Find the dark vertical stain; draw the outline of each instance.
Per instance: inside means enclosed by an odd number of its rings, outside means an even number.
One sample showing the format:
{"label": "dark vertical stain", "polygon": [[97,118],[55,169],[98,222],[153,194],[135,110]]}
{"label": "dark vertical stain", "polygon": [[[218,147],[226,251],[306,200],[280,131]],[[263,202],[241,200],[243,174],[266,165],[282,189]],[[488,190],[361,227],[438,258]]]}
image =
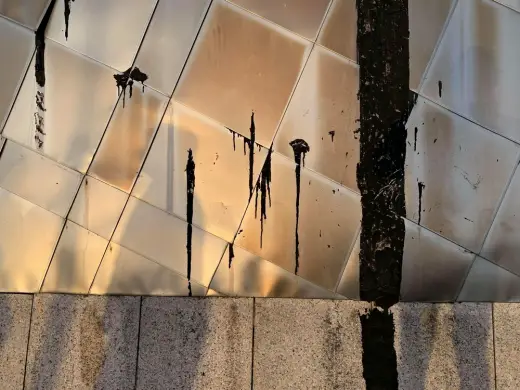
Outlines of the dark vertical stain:
{"label": "dark vertical stain", "polygon": [[298,231],[299,227],[299,210],[300,196],[301,166],[304,165],[305,157],[306,153],[310,151],[309,145],[302,139],[296,139],[292,141],[291,140],[290,145],[293,149],[294,157],[296,165],[295,169],[296,185],[296,215],[295,238],[295,274],[299,273],[298,272],[299,264],[299,235]]}
{"label": "dark vertical stain", "polygon": [[422,201],[423,191],[425,187],[425,184],[422,182],[418,182],[418,204],[419,202],[418,211],[418,223],[420,226],[421,222],[422,205]]}
{"label": "dark vertical stain", "polygon": [[45,32],[53,10],[56,0],[51,0],[49,5],[40,24],[37,29],[35,35],[35,46],[36,50],[35,59],[35,75],[36,81],[39,86],[43,88],[45,85]]}
{"label": "dark vertical stain", "polygon": [[258,196],[258,192],[260,192],[260,219],[261,225],[260,244],[261,248],[263,244],[263,224],[265,219],[267,219],[267,197],[269,200],[269,207],[271,207],[271,196],[270,192],[271,174],[271,156],[273,150],[269,149],[258,181],[256,185],[255,194],[255,219],[257,216]]}
{"label": "dark vertical stain", "polygon": [[416,151],[417,143],[418,128],[416,127],[415,126],[414,133],[414,151]]}
{"label": "dark vertical stain", "polygon": [[335,131],[334,130],[332,130],[328,133],[331,137],[331,141],[334,142]]}
{"label": "dark vertical stain", "polygon": [[249,149],[249,186],[250,198],[253,193],[253,185],[254,163],[255,143],[256,135],[255,133],[256,131],[254,119],[254,111],[251,115],[250,134],[250,138],[247,142]]}
{"label": "dark vertical stain", "polygon": [[119,93],[123,93],[123,107],[125,107],[126,89],[129,88],[129,97],[132,98],[132,94],[134,81],[140,82],[142,85],[142,90],[144,94],[144,83],[148,78],[147,74],[144,73],[137,67],[133,68],[129,68],[122,73],[118,74],[114,74],[113,76],[116,81],[116,85]]}
{"label": "dark vertical stain", "polygon": [[438,83],[438,89],[439,97],[442,97],[442,90],[443,84],[441,80],[439,80]]}
{"label": "dark vertical stain", "polygon": [[363,354],[362,358],[363,368],[363,374],[366,384],[366,390],[385,390],[398,389],[397,359],[394,347],[394,330],[393,315],[387,309],[381,310],[375,307],[367,313],[360,315]]}
{"label": "dark vertical stain", "polygon": [[37,91],[36,96],[36,103],[38,110],[45,112],[46,110],[44,106],[44,96],[43,92],[39,91]]}
{"label": "dark vertical stain", "polygon": [[188,282],[189,296],[192,296],[191,281],[191,271],[192,249],[192,231],[193,211],[193,207],[195,184],[195,163],[193,157],[192,149],[188,149],[188,158],[186,168],[187,190],[187,240],[186,246],[187,254],[187,276]]}
{"label": "dark vertical stain", "polygon": [[231,268],[233,257],[234,259],[234,245],[233,243],[229,243],[229,257],[228,268]]}
{"label": "dark vertical stain", "polygon": [[[71,9],[70,7],[72,5],[70,4],[71,0],[64,0],[64,7],[65,27],[65,37],[67,41],[68,39],[69,21]],[[73,2],[76,0],[72,0]]]}

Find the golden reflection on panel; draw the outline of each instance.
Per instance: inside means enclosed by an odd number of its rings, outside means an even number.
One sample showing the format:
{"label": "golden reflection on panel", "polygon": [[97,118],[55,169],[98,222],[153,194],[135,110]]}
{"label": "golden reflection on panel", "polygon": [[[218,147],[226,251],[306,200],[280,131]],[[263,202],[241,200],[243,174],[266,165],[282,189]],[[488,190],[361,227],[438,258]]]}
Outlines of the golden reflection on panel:
{"label": "golden reflection on panel", "polygon": [[[306,169],[302,169],[299,216],[299,242],[300,263],[299,276],[325,288],[332,290],[335,288],[348,253],[356,237],[361,217],[360,200],[358,195]],[[261,231],[260,210],[256,219],[254,201],[249,206],[236,241],[237,245],[292,272],[295,270],[295,260],[296,194],[295,164],[278,154],[273,154],[272,159],[271,207],[267,206],[267,217],[264,221],[263,246],[260,248],[260,235]]]}
{"label": "golden reflection on panel", "polygon": [[357,62],[357,45],[356,41],[357,35],[357,19],[356,0],[334,0],[328,13],[318,39],[318,43],[356,62]]}
{"label": "golden reflection on panel", "polygon": [[83,181],[74,201],[71,211],[68,217],[70,220],[107,239],[110,239],[129,195],[92,177],[86,176]]}
{"label": "golden reflection on panel", "polygon": [[331,0],[287,0],[283,1],[277,0],[229,0],[232,2],[282,26],[308,39],[315,40],[317,33]]}
{"label": "golden reflection on panel", "polygon": [[64,218],[68,212],[81,181],[81,175],[77,172],[62,166],[51,160],[9,140],[5,146],[0,161],[0,187],[20,196],[35,204]]}
{"label": "golden reflection on panel", "polygon": [[61,230],[64,220],[56,215],[37,206],[3,189],[0,189],[0,292],[37,292],[40,288]]}
{"label": "golden reflection on panel", "polygon": [[251,111],[255,111],[256,141],[265,146],[270,146],[273,136],[311,46],[310,42],[261,19],[222,0],[215,0],[212,6],[174,95],[177,100],[214,119],[237,132],[249,137]]}
{"label": "golden reflection on panel", "polygon": [[53,258],[42,287],[42,292],[87,294],[91,285],[108,243],[105,239],[91,232],[72,222],[68,221],[65,226]]}
{"label": "golden reflection on panel", "polygon": [[346,266],[341,277],[340,282],[338,286],[337,293],[341,295],[346,298],[351,299],[358,300],[360,299],[359,292],[359,263],[360,239],[360,235],[358,234],[356,241],[352,250],[348,258]]}
{"label": "golden reflection on panel", "polygon": [[359,115],[359,102],[357,97],[359,72],[357,65],[319,46],[315,46],[292,98],[275,141],[275,149],[290,158],[295,158],[289,142],[296,138],[304,139],[309,145],[312,151],[306,156],[306,167],[322,174],[357,192],[356,168],[359,158],[359,141],[355,132],[359,127],[358,121]]}
{"label": "golden reflection on panel", "polygon": [[163,114],[167,104],[168,98],[146,87],[143,94],[141,85],[134,84],[131,99],[127,90],[125,98],[121,97],[106,132],[99,149],[89,170],[89,174],[126,192],[130,191]]}
{"label": "golden reflection on panel", "polygon": [[65,35],[64,1],[56,1],[52,15],[45,34],[54,41],[103,63],[119,71],[124,71],[130,67],[139,47],[157,0],[75,0],[71,5],[71,12],[69,22],[68,40]]}
{"label": "golden reflection on panel", "polygon": [[[188,292],[187,287],[187,279],[176,273],[126,248],[114,243],[110,243],[95,279],[90,292],[94,294],[151,295],[185,296]],[[192,282],[192,288],[193,296],[206,296],[206,287]]]}
{"label": "golden reflection on panel", "polygon": [[[133,195],[147,202],[182,218],[186,217],[186,165],[188,148],[193,151],[196,179],[195,183],[193,223],[207,231],[228,241],[232,241],[248,204],[249,194],[249,153],[243,153],[243,138],[235,137],[235,142],[231,133],[224,127],[176,102],[168,108],[148,157],[134,189]],[[263,165],[267,153],[265,148],[254,147],[254,182]]]}
{"label": "golden reflection on panel", "polygon": [[[44,91],[43,129],[46,134],[43,147],[40,152],[67,166],[82,172],[87,170],[117,101],[116,87],[112,76],[115,71],[69,50],[47,39],[45,55],[46,85]],[[36,150],[34,139],[36,133],[34,116],[37,111],[36,98],[37,86],[34,75],[34,58],[28,73],[24,81],[4,131],[4,136]]]}
{"label": "golden reflection on panel", "polygon": [[[131,196],[114,234],[113,241],[166,267],[182,275],[187,275],[187,257],[186,253],[187,223],[163,211]],[[206,232],[194,227],[192,239],[192,280],[207,287],[225,249],[226,242]]]}

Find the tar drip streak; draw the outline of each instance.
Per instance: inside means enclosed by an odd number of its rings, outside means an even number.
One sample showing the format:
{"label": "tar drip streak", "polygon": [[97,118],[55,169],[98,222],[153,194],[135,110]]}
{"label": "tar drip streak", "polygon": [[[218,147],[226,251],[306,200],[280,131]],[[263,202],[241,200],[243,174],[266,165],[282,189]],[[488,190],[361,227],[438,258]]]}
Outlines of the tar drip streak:
{"label": "tar drip streak", "polygon": [[[68,40],[69,22],[70,15],[71,11],[71,0],[64,0],[64,7],[65,27],[65,36],[66,40]],[[76,0],[72,0],[73,3]]]}
{"label": "tar drip streak", "polygon": [[271,196],[270,192],[271,174],[271,169],[272,151],[273,150],[269,149],[267,156],[261,171],[259,179],[256,185],[255,194],[255,218],[257,218],[258,196],[259,191],[260,193],[260,221],[261,225],[260,242],[260,248],[263,244],[263,239],[264,221],[267,217],[267,198],[269,201],[269,207],[271,207]]}
{"label": "tar drip streak", "polygon": [[192,296],[191,279],[191,272],[192,250],[192,231],[193,211],[193,207],[195,184],[195,163],[193,157],[192,149],[188,149],[188,158],[186,166],[187,194],[187,203],[186,207],[187,213],[187,240],[186,244],[187,256],[187,276],[188,282],[189,296]]}
{"label": "tar drip streak", "polygon": [[132,94],[134,81],[142,83],[142,91],[144,94],[144,82],[148,79],[148,75],[144,73],[137,67],[134,68],[130,68],[122,73],[113,75],[116,82],[116,86],[118,90],[118,93],[122,92],[123,96],[123,108],[125,105],[126,92],[127,86],[129,89],[129,97],[132,98]]}
{"label": "tar drip streak", "polygon": [[250,198],[253,193],[253,187],[254,165],[254,153],[256,137],[256,131],[254,119],[254,111],[251,115],[250,134],[250,138],[246,141],[249,147],[249,186]]}
{"label": "tar drip streak", "polygon": [[413,101],[409,92],[409,45],[408,0],[357,0],[357,46],[360,75],[359,89],[360,113],[360,158],[357,169],[357,183],[361,194],[362,216],[360,243],[360,299],[375,303],[376,307],[361,317],[363,356],[363,373],[368,390],[379,389],[392,390],[398,388],[397,364],[394,346],[394,331],[393,318],[389,308],[399,300],[405,232],[403,217],[405,213],[404,176],[406,149],[406,123]]}
{"label": "tar drip streak", "polygon": [[295,274],[298,274],[299,264],[299,206],[300,202],[301,174],[301,166],[305,164],[305,157],[306,153],[310,151],[310,148],[306,141],[302,139],[296,139],[292,141],[291,140],[290,145],[293,149],[294,157],[296,165],[295,169],[296,185],[296,214],[295,237]]}
{"label": "tar drip streak", "polygon": [[229,250],[228,256],[229,254],[228,263],[228,268],[231,268],[233,257],[234,259],[234,247],[233,243],[229,243],[229,245],[228,252]]}

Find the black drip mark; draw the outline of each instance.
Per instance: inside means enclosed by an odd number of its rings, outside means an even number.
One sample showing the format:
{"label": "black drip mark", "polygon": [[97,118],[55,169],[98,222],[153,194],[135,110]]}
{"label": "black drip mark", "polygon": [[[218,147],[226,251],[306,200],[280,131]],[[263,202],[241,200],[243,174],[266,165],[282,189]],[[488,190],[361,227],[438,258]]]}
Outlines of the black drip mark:
{"label": "black drip mark", "polygon": [[234,245],[233,243],[229,243],[229,257],[228,268],[231,268],[233,257],[234,259]]}
{"label": "black drip mark", "polygon": [[147,79],[148,81],[148,75],[143,72],[137,67],[135,67],[132,71],[130,75],[130,78],[133,80],[142,84],[142,91],[144,94],[144,83]]}
{"label": "black drip mark", "polygon": [[263,241],[264,220],[267,219],[267,203],[266,201],[268,197],[269,203],[269,207],[271,207],[271,195],[270,190],[271,176],[271,156],[273,150],[269,149],[258,181],[256,185],[255,192],[255,218],[257,218],[258,196],[259,191],[260,193],[260,221],[261,225],[260,242],[260,246],[262,249]]}
{"label": "black drip mark", "polygon": [[416,151],[417,145],[417,141],[418,129],[419,128],[415,127],[414,132],[414,151]]}
{"label": "black drip mark", "polygon": [[250,140],[246,140],[244,137],[244,141],[248,144],[249,148],[249,192],[251,197],[253,193],[253,184],[254,164],[254,160],[256,131],[254,119],[254,112],[252,112],[251,116],[250,135]]}
{"label": "black drip mark", "polygon": [[362,343],[363,355],[362,354],[363,374],[367,389],[398,389],[398,382],[397,359],[394,347],[394,325],[392,313],[388,309],[382,310],[375,308],[360,315]]}
{"label": "black drip mark", "polygon": [[438,90],[439,96],[441,99],[442,95],[442,92],[443,84],[441,80],[439,80],[438,83]]}
{"label": "black drip mark", "polygon": [[310,148],[306,141],[302,139],[296,139],[292,141],[291,140],[290,145],[293,149],[294,157],[296,165],[295,169],[296,183],[296,215],[295,238],[295,274],[299,273],[298,272],[299,266],[299,234],[298,230],[299,226],[299,212],[300,194],[301,166],[304,166],[305,156],[310,150]]}
{"label": "black drip mark", "polygon": [[186,246],[187,254],[187,276],[188,282],[189,296],[192,296],[191,279],[191,272],[192,250],[192,231],[193,211],[193,207],[195,184],[195,163],[193,157],[192,149],[188,149],[188,158],[186,168],[187,190],[187,240]]}
{"label": "black drip mark", "polygon": [[37,91],[36,96],[36,104],[39,111],[45,112],[46,110],[44,106],[44,93],[40,91]]}
{"label": "black drip mark", "polygon": [[422,182],[418,182],[418,204],[419,202],[418,211],[418,223],[420,226],[421,222],[422,206],[422,201],[423,191],[425,188],[425,184]]}
{"label": "black drip mark", "polygon": [[134,81],[141,82],[142,86],[142,90],[144,94],[144,83],[148,78],[147,74],[141,72],[139,68],[135,67],[136,68],[129,68],[122,73],[118,74],[114,74],[113,76],[116,81],[116,85],[119,93],[123,93],[123,107],[125,107],[126,89],[128,86],[129,90],[129,97],[132,98],[133,85]]}
{"label": "black drip mark", "polygon": [[56,0],[51,0],[51,1],[41,22],[35,33],[35,46],[36,50],[35,65],[35,75],[36,81],[39,86],[43,88],[45,85],[46,78],[45,77],[45,32],[53,10]]}
{"label": "black drip mark", "polygon": [[239,133],[227,127],[225,128],[232,134],[233,144],[233,150],[236,151],[236,138],[243,138],[244,140],[244,155],[246,155],[246,138],[244,137]]}
{"label": "black drip mark", "polygon": [[334,142],[335,131],[333,130],[332,130],[328,133],[331,137],[331,142]]}
{"label": "black drip mark", "polygon": [[[64,7],[65,27],[65,37],[67,41],[68,39],[69,22],[70,14],[71,10],[70,5],[71,0],[64,0]],[[76,0],[72,0],[73,2]]]}

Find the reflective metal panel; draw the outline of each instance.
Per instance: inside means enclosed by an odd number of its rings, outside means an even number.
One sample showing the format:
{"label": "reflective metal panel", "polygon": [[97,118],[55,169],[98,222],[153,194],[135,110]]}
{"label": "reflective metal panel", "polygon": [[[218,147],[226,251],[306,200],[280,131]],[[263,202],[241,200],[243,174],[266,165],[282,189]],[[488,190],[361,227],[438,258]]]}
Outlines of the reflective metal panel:
{"label": "reflective metal panel", "polygon": [[483,248],[480,254],[484,257],[517,274],[520,274],[520,250],[519,246],[520,218],[520,173],[518,167],[501,204],[499,210],[487,237]]}
{"label": "reflective metal panel", "polygon": [[347,262],[337,289],[337,293],[340,294],[344,297],[350,299],[359,300],[359,266],[360,238],[359,233],[358,235],[353,248],[347,260]]}
{"label": "reflective metal panel", "polygon": [[491,223],[495,211],[518,159],[519,149],[515,144],[472,123],[426,100],[419,98],[408,122],[408,136],[406,178],[406,195],[407,217],[471,250],[478,253]]}
{"label": "reflective metal panel", "polygon": [[172,93],[204,17],[210,0],[160,0],[145,37],[136,60],[136,65],[150,77],[145,84],[150,86],[168,95]]}
{"label": "reflective metal panel", "polygon": [[126,192],[130,191],[147,152],[154,134],[160,122],[167,105],[167,98],[151,89],[145,88],[143,93],[140,86],[136,84],[132,87],[133,91],[131,99],[128,93],[125,99],[121,98],[118,103],[94,160],[89,170],[89,174],[102,180]]}
{"label": "reflective metal panel", "polygon": [[[95,279],[94,283],[90,292],[93,294],[113,294],[136,295],[187,295],[187,280],[178,274],[162,266],[115,243],[110,243]],[[192,290],[193,296],[206,296],[206,287],[192,282]]]}
{"label": "reflective metal panel", "polygon": [[175,93],[175,99],[216,120],[235,131],[249,137],[251,111],[255,111],[256,139],[260,144],[269,147],[290,95],[311,46],[310,42],[261,19],[222,0],[215,0],[188,62]]}
{"label": "reflective metal panel", "polygon": [[[32,33],[24,28],[0,17],[0,51],[1,55],[0,90],[0,129],[1,131],[15,97],[17,91],[24,75],[34,49],[34,38]],[[0,8],[3,3],[0,1]]]}
{"label": "reflective metal panel", "polygon": [[321,298],[334,298],[335,294],[330,291],[319,287],[281,268],[270,262],[248,252],[237,246],[233,246],[233,257],[231,267],[229,267],[229,247],[228,247],[210,284],[210,288],[230,296],[267,297]]}
{"label": "reflective metal panel", "polygon": [[[117,100],[117,95],[113,75],[114,71],[107,67],[73,52],[47,39],[45,55],[46,82],[44,93],[43,129],[46,134],[43,147],[40,151],[61,163],[82,172],[87,170],[104,131]],[[30,67],[4,131],[5,136],[29,147],[37,149],[34,139],[35,133],[35,115],[38,111],[36,100],[37,86],[34,75],[34,58]]]}
{"label": "reflective metal panel", "polygon": [[[0,0],[0,14],[13,20],[33,30],[37,29],[39,22],[45,11],[50,0]],[[2,33],[0,35],[3,39]]]}
{"label": "reflective metal panel", "polygon": [[[347,256],[355,239],[360,224],[361,214],[359,196],[321,176],[315,174],[306,169],[302,169],[299,214],[299,270],[298,275],[316,284],[331,290],[335,288]],[[273,153],[272,158],[272,181],[270,185],[271,208],[267,199],[266,218],[263,222],[263,242],[261,247],[261,211],[259,206],[256,219],[254,202],[250,203],[236,241],[237,245],[274,263],[291,272],[295,272],[296,256],[296,193],[295,164],[284,157]]]}
{"label": "reflective metal panel", "polygon": [[520,12],[520,0],[494,0],[497,1],[499,3],[503,4],[519,12]]}
{"label": "reflective metal panel", "polygon": [[[233,135],[224,127],[176,102],[169,107],[133,192],[135,196],[155,206],[184,218],[186,217],[186,168],[188,149],[192,149],[195,166],[195,182],[193,223],[207,231],[230,242],[232,241],[248,204],[249,194],[249,154],[243,153],[242,140]],[[258,149],[255,145],[253,177],[255,181],[263,165],[267,153],[264,148]]]}
{"label": "reflective metal panel", "polygon": [[489,0],[476,0],[472,1],[459,1],[457,5],[443,39],[425,80],[423,93],[432,99],[492,130],[516,141],[520,141],[520,93],[520,81],[517,64],[520,60],[520,46],[517,42],[517,38],[520,34],[520,14]]}
{"label": "reflective metal panel", "polygon": [[309,145],[311,151],[306,157],[306,167],[318,172],[352,189],[357,191],[356,168],[359,158],[359,142],[355,133],[359,126],[357,122],[359,117],[358,84],[359,74],[357,65],[319,46],[315,46],[292,98],[275,140],[275,149],[290,158],[295,158],[289,142],[296,138],[304,139]]}
{"label": "reflective metal panel", "polygon": [[405,301],[455,301],[470,267],[475,258],[474,254],[423,228],[405,219],[405,226],[406,232],[402,271],[401,294],[401,299]]}
{"label": "reflective metal panel", "polygon": [[87,176],[84,179],[75,200],[68,218],[72,221],[82,226],[88,230],[109,240],[121,214],[128,196],[127,194],[96,179]]}
{"label": "reflective metal panel", "polygon": [[208,289],[206,295],[208,297],[220,297],[225,296],[225,295],[214,290],[210,289]]}
{"label": "reflective metal panel", "polygon": [[42,292],[53,292],[66,293],[87,294],[108,244],[107,240],[91,232],[72,222],[67,221],[57,247],[42,287]]}
{"label": "reflective metal panel", "polygon": [[232,2],[290,30],[310,40],[315,40],[317,34],[328,7],[331,0],[290,0],[286,1],[272,0],[229,0]]}
{"label": "reflective metal panel", "polygon": [[490,301],[495,302],[520,301],[520,277],[519,277],[504,269],[478,256],[470,270],[466,280],[457,301]]}
{"label": "reflective metal panel", "polygon": [[0,189],[0,292],[38,292],[43,281],[44,275],[47,269],[57,240],[63,225],[63,219],[3,189]]}
{"label": "reflective metal panel", "polygon": [[[187,266],[186,245],[186,239],[187,223],[133,197],[131,197],[114,234],[113,241],[134,251],[182,275],[186,275]],[[225,249],[226,242],[212,235],[194,227],[192,239],[192,280],[203,285],[208,286],[215,270]]]}
{"label": "reflective metal panel", "polygon": [[318,43],[352,60],[357,62],[357,46],[356,42],[357,28],[357,21],[356,0],[334,0],[328,13],[318,39]]}
{"label": "reflective metal panel", "polygon": [[57,1],[50,21],[45,34],[51,39],[120,71],[128,69],[132,64],[151,16],[157,0],[75,0],[71,5],[71,11],[69,19],[68,40],[65,36],[64,1]]}
{"label": "reflective metal panel", "polygon": [[0,187],[5,189],[35,204],[60,216],[65,217],[71,205],[81,180],[80,174],[61,165],[15,143],[8,141],[5,146],[0,161]]}

